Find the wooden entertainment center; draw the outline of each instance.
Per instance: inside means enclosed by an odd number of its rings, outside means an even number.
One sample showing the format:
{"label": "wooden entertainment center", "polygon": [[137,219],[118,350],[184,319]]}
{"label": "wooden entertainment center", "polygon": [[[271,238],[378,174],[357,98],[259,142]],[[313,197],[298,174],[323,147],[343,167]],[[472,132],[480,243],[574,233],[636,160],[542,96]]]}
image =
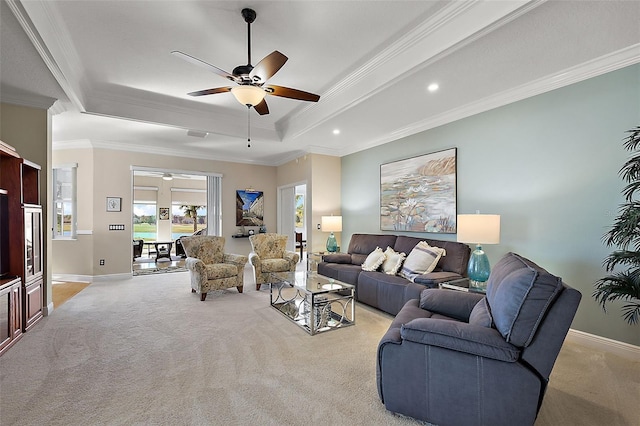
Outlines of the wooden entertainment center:
{"label": "wooden entertainment center", "polygon": [[0,141],[0,355],[8,349],[43,316],[43,247],[42,208],[40,204],[40,166],[19,156],[13,147]]}

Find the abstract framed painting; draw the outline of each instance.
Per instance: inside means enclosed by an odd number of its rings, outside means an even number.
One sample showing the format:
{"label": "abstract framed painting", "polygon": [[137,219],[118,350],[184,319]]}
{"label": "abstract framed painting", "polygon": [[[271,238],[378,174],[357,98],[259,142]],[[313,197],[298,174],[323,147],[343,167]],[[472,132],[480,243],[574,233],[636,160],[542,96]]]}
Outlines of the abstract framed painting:
{"label": "abstract framed painting", "polygon": [[380,165],[380,225],[382,231],[401,231],[431,233],[456,233],[457,201],[457,148],[440,151]]}

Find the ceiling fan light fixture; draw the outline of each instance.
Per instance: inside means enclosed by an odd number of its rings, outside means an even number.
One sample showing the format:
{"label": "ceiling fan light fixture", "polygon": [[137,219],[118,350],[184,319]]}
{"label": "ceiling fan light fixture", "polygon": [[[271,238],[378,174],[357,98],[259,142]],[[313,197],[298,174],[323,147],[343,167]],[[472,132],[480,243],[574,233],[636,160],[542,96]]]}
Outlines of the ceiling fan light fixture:
{"label": "ceiling fan light fixture", "polygon": [[173,178],[173,176],[169,173],[165,173],[162,175],[162,179],[167,181],[171,181]]}
{"label": "ceiling fan light fixture", "polygon": [[241,85],[232,88],[231,91],[237,100],[243,105],[253,106],[257,105],[262,102],[267,93],[264,90],[258,87],[250,85]]}

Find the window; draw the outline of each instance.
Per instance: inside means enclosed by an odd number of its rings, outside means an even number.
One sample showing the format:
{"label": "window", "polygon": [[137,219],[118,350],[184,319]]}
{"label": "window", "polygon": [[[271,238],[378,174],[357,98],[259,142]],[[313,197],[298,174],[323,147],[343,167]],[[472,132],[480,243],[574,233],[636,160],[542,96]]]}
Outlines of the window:
{"label": "window", "polygon": [[156,202],[142,201],[134,201],[133,208],[133,227],[134,231],[133,235],[133,239],[142,239],[146,241],[155,241],[157,238]]}
{"label": "window", "polygon": [[207,193],[205,181],[192,181],[191,186],[199,186],[203,189],[197,188],[183,188],[171,187],[172,204],[171,227],[172,239],[176,239],[181,236],[186,235],[190,235],[207,227],[206,223],[207,215]]}
{"label": "window", "polygon": [[[172,205],[172,224],[171,228],[172,236],[174,240],[184,235],[190,235],[207,227],[206,223],[207,213],[206,206],[198,205],[194,205],[174,202]],[[193,211],[193,207],[197,207],[196,212],[196,219],[194,225]]]}
{"label": "window", "polygon": [[54,167],[52,176],[53,188],[53,239],[76,238],[77,234],[77,201],[76,197],[77,175],[77,164],[71,164]]}

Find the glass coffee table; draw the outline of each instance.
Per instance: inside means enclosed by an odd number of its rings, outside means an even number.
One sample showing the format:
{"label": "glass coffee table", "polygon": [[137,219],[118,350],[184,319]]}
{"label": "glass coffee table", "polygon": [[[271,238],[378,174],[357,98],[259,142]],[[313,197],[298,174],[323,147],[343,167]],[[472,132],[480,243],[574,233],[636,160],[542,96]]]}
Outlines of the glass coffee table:
{"label": "glass coffee table", "polygon": [[270,274],[271,278],[270,289],[270,305],[305,330],[311,335],[344,327],[355,325],[354,286],[340,281],[323,276],[311,271],[299,271],[297,272],[283,272]]}

